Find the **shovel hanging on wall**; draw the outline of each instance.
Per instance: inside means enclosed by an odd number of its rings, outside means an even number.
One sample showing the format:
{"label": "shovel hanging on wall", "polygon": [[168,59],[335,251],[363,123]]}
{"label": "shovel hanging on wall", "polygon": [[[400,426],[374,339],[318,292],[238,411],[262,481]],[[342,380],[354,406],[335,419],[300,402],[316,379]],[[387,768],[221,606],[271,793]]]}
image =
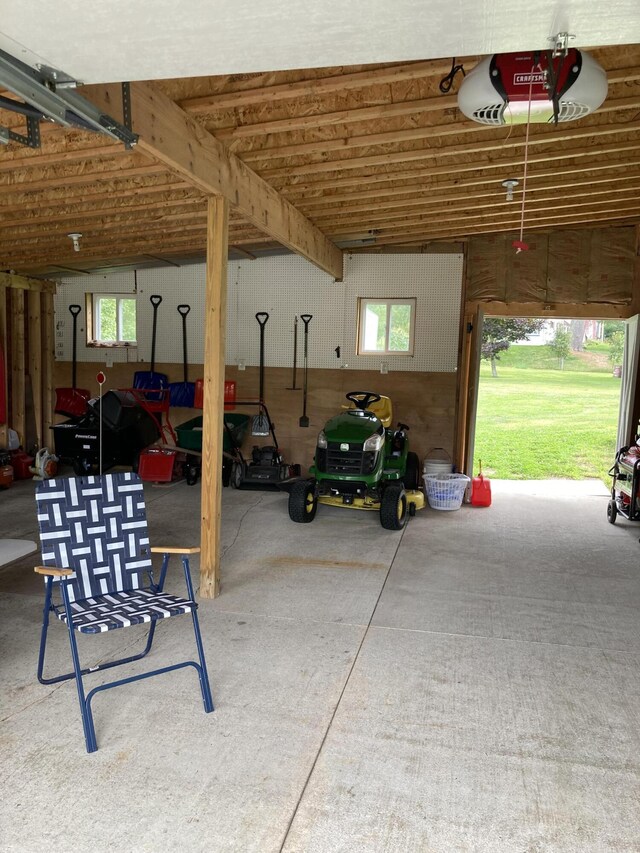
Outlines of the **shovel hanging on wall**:
{"label": "shovel hanging on wall", "polygon": [[68,307],[73,319],[72,344],[72,388],[56,388],[56,394],[55,413],[71,417],[78,417],[84,415],[87,409],[87,402],[90,397],[90,392],[85,389],[78,389],[76,385],[77,363],[77,318],[82,309],[80,305],[74,304]]}
{"label": "shovel hanging on wall", "polygon": [[[156,333],[157,329],[157,310],[162,301],[162,296],[158,295],[150,295],[150,301],[153,308],[152,333],[151,360],[150,371],[136,371],[134,374],[133,387],[137,389],[146,389],[159,390],[168,388],[168,378],[166,374],[155,372]],[[159,395],[145,395],[147,399],[153,399],[153,397]]]}
{"label": "shovel hanging on wall", "polygon": [[175,382],[169,384],[170,394],[170,405],[174,407],[183,407],[194,408],[195,387],[195,383],[188,381],[187,335],[186,319],[191,309],[190,305],[182,304],[176,307],[182,318],[183,344],[183,382]]}
{"label": "shovel hanging on wall", "polygon": [[266,312],[258,312],[255,316],[260,328],[260,356],[259,379],[259,400],[262,405],[258,414],[254,416],[252,423],[252,436],[268,436],[270,433],[270,426],[269,419],[262,407],[264,404],[264,341],[265,327],[270,315]]}

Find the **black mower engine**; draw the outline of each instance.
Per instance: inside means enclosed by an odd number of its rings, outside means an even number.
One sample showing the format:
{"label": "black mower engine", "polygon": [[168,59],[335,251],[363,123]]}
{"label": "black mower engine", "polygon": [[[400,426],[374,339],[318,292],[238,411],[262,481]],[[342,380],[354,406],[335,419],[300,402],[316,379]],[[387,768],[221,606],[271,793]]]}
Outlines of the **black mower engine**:
{"label": "black mower engine", "polygon": [[257,465],[262,465],[266,466],[271,465],[278,465],[282,464],[282,457],[277,447],[270,445],[265,446],[254,446],[252,450],[252,464]]}

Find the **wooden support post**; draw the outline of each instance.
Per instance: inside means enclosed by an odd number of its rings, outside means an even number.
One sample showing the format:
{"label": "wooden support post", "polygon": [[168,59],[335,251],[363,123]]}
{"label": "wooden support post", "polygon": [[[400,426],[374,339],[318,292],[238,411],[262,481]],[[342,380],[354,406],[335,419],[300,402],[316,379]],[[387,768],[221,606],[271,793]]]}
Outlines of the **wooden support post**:
{"label": "wooden support post", "polygon": [[8,415],[9,403],[7,394],[8,388],[7,316],[8,316],[7,301],[7,288],[5,284],[0,283],[0,358],[4,366],[4,370],[0,375],[3,385],[0,389],[0,395],[6,402],[6,419],[0,423],[0,449],[8,448]]}
{"label": "wooden support post", "polygon": [[203,432],[201,494],[201,524],[200,595],[205,598],[214,598],[220,593],[220,539],[225,361],[225,341],[229,204],[226,198],[218,195],[208,199],[207,252],[205,308],[204,390],[203,409]]}
{"label": "wooden support post", "polygon": [[31,382],[31,387],[33,398],[33,405],[37,442],[39,448],[43,446],[43,404],[42,381],[43,374],[42,365],[41,311],[41,293],[30,289],[27,293],[28,321],[28,370]]}
{"label": "wooden support post", "polygon": [[54,368],[55,346],[54,311],[53,294],[45,291],[41,295],[41,316],[42,320],[41,333],[42,359],[42,400],[43,446],[51,447],[52,442],[52,436],[50,428],[53,424],[54,394]]}
{"label": "wooden support post", "polygon": [[10,425],[18,432],[21,442],[25,441],[25,304],[25,289],[11,288],[11,323],[12,327],[11,344],[11,410]]}

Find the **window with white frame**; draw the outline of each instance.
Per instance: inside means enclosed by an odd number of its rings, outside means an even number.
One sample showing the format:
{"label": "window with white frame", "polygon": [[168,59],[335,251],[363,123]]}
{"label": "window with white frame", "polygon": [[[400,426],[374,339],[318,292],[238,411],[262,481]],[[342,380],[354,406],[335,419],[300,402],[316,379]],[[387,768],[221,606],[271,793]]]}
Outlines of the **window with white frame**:
{"label": "window with white frame", "polygon": [[358,354],[404,355],[412,356],[414,352],[414,331],[416,302],[415,298],[389,299],[359,298],[358,329],[358,341],[357,350]]}
{"label": "window with white frame", "polygon": [[96,293],[91,295],[91,301],[87,300],[91,307],[91,343],[98,346],[103,345],[120,346],[135,345],[137,337],[136,330],[136,298],[126,294],[101,294]]}

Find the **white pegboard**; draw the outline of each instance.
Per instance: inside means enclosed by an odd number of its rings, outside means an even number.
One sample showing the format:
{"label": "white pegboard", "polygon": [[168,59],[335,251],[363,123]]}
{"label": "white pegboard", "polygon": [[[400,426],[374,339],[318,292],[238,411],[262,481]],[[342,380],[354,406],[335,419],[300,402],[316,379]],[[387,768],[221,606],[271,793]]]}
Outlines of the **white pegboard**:
{"label": "white pegboard", "polygon": [[[254,314],[265,310],[270,316],[265,331],[265,359],[267,366],[288,367],[292,365],[294,318],[302,313],[313,314],[309,327],[309,368],[379,369],[381,361],[387,361],[390,371],[454,371],[456,367],[463,258],[460,254],[345,255],[345,279],[340,284],[297,255],[228,263],[226,362],[232,364],[258,365],[259,359],[259,328]],[[56,338],[58,358],[71,359],[71,319],[67,306],[75,301],[83,306],[78,338],[78,360],[104,362],[106,350],[84,347],[84,292],[137,292],[138,346],[134,350],[110,349],[115,361],[150,361],[152,312],[149,296],[159,293],[164,299],[158,310],[156,362],[180,363],[182,359],[182,324],[176,306],[184,302],[192,307],[187,319],[189,363],[201,364],[204,357],[204,324],[205,264],[163,268],[116,275],[64,279],[55,300],[56,322],[65,321],[61,336]],[[357,301],[359,297],[416,298],[415,356],[356,356]],[[298,365],[302,363],[304,325],[298,321]],[[336,359],[335,348],[341,347],[341,360]]]}

